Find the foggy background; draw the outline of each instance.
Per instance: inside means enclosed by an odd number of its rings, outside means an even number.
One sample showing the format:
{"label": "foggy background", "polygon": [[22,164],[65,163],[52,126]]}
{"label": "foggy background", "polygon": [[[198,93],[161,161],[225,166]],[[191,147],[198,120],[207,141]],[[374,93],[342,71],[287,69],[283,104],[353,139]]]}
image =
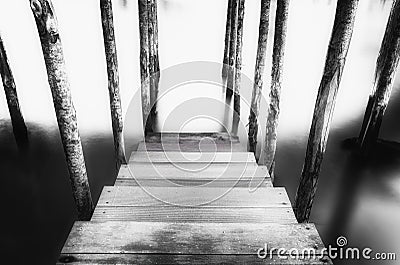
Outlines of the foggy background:
{"label": "foggy background", "polygon": [[[17,152],[4,92],[0,94],[0,192],[3,205],[2,221],[5,228],[0,240],[0,253],[18,260],[18,254],[22,249],[31,263],[50,264],[54,263],[76,217],[76,213],[44,63],[36,26],[27,0],[0,0],[0,30],[14,75],[21,108],[30,133],[31,147],[29,158],[21,157]],[[360,0],[352,41],[340,87],[329,139],[311,219],[315,222],[325,244],[335,244],[338,235],[346,236],[350,246],[369,247],[376,252],[396,252],[400,257],[400,146],[389,144],[377,150],[377,155],[367,164],[358,164],[351,159],[349,150],[343,144],[343,140],[357,136],[373,81],[375,64],[392,1]],[[58,20],[74,105],[76,110],[93,197],[96,202],[104,185],[112,185],[116,177],[104,51],[100,16],[99,1],[53,0]],[[292,0],[290,4],[276,162],[276,185],[286,187],[292,204],[300,177],[313,110],[335,14],[336,1],[320,0]],[[160,0],[158,6],[160,67],[163,72],[178,64],[196,61],[222,62],[225,30],[227,0]],[[139,33],[137,0],[114,0],[113,5],[120,78],[120,90],[125,121],[125,136],[127,155],[135,149],[143,131],[140,106]],[[195,83],[178,87],[159,102],[160,129],[164,131],[214,131],[220,128],[215,121],[203,119],[186,123],[185,119],[163,124],[174,111],[186,101],[200,96],[223,100],[223,90],[217,85]],[[260,1],[247,0],[245,7],[243,46],[243,74],[253,81],[258,35]],[[400,142],[400,126],[398,120],[400,113],[399,82],[397,78],[382,126],[380,138]],[[263,92],[266,97],[269,91],[275,5],[272,0],[266,67]],[[246,102],[242,102],[240,140],[245,145],[247,140],[245,128],[249,112]],[[199,103],[186,106],[200,115],[209,108],[203,101],[193,101]],[[264,103],[261,108],[260,131],[265,127],[266,107]],[[243,99],[252,97],[250,89],[242,89]],[[357,262],[336,260],[334,264],[352,264]],[[398,264],[395,260],[377,264]]]}

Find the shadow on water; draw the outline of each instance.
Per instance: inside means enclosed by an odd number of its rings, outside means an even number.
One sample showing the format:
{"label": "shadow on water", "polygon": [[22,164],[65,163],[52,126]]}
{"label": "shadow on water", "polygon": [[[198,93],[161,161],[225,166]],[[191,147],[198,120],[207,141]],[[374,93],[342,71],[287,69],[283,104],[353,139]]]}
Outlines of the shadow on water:
{"label": "shadow on water", "polygon": [[[69,181],[69,177],[59,134],[57,128],[44,128],[35,124],[28,124],[28,129],[30,133],[30,149],[25,152],[19,152],[13,136],[11,122],[2,120],[0,128],[0,169],[2,181],[1,190],[2,212],[1,224],[3,229],[0,244],[2,254],[2,261],[9,260],[14,264],[54,264],[74,222],[77,216]],[[87,169],[93,198],[96,203],[104,185],[112,185],[116,176],[113,153],[112,135],[92,135],[88,137],[82,137]]]}

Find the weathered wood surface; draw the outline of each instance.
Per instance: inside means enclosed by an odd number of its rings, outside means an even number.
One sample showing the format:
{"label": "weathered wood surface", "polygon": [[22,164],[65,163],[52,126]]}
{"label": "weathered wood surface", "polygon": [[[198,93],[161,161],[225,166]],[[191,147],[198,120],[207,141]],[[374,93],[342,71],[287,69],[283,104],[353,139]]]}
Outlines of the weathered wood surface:
{"label": "weathered wood surface", "polygon": [[64,59],[63,50],[59,33],[58,25],[53,6],[51,0],[30,0],[30,4],[36,23],[40,39],[50,87],[53,99],[57,120],[68,168],[73,194],[78,211],[78,218],[81,220],[89,220],[92,212],[93,206],[85,164],[81,141],[79,134],[76,113],[72,100],[70,88]]}
{"label": "weathered wood surface", "polygon": [[121,206],[115,207],[109,206],[107,207],[96,207],[91,220],[94,221],[127,221],[150,222],[166,222],[189,223],[198,222],[205,223],[209,222],[216,223],[274,223],[278,222],[283,224],[292,223],[298,223],[291,208],[277,207],[258,207],[248,208],[226,207],[213,208],[201,207],[182,207],[178,206],[162,207],[141,207]]}
{"label": "weathered wood surface", "polygon": [[195,152],[186,152],[184,153],[175,151],[169,152],[143,152],[139,151],[133,153],[130,158],[130,162],[151,163],[217,163],[255,163],[256,161],[253,153],[247,152],[202,152],[203,153]]}
{"label": "weathered wood surface", "polygon": [[276,254],[273,254],[272,258],[261,259],[257,257],[258,256],[253,254],[247,255],[226,255],[222,254],[202,255],[162,254],[99,254],[62,254],[57,264],[183,264],[187,265],[196,264],[207,264],[211,265],[218,264],[284,264],[309,265],[332,264],[330,260],[326,257],[321,258],[319,257],[311,259],[302,259],[289,257],[289,256],[283,258],[278,258]]}
{"label": "weathered wood surface", "polygon": [[185,187],[199,186],[206,187],[236,187],[251,188],[251,189],[259,187],[273,187],[272,182],[270,178],[262,178],[256,177],[252,179],[246,179],[232,180],[226,179],[209,180],[201,179],[176,179],[172,178],[166,179],[141,179],[117,178],[114,184],[116,186],[138,186],[169,187],[178,187],[176,186]]}
{"label": "weathered wood surface", "polygon": [[100,5],[103,34],[105,52],[107,69],[109,97],[110,102],[111,116],[113,134],[116,163],[117,169],[119,169],[120,165],[126,163],[123,135],[123,122],[121,102],[119,87],[119,78],[117,54],[114,30],[112,4],[112,0],[100,0]]}
{"label": "weathered wood surface", "polygon": [[[215,255],[219,261],[223,260],[227,257],[234,256],[236,260],[244,254],[244,260],[252,260],[257,261],[257,250],[268,244],[267,254],[271,253],[271,248],[300,249],[313,248],[317,254],[322,253],[324,246],[320,239],[317,231],[313,224],[256,224],[207,224],[195,223],[187,224],[151,222],[76,222],[62,251],[61,261],[68,256],[72,259],[86,256],[90,260],[103,259],[107,261],[105,257],[114,257],[107,262],[119,261],[124,262],[137,259],[149,263],[161,258],[153,258],[149,255],[162,255],[164,258],[162,263],[176,262],[184,264],[189,261],[206,261]],[[174,255],[183,255],[196,255],[196,257],[188,257],[180,259]],[[324,263],[324,259],[317,264],[330,264],[328,260]],[[272,261],[268,258],[260,261],[267,262]],[[304,264],[292,262],[288,264]]]}
{"label": "weathered wood surface", "polygon": [[239,0],[232,0],[230,18],[231,19],[230,26],[229,51],[228,68],[227,75],[226,98],[225,105],[230,105],[235,85],[235,77],[236,55],[237,34],[238,14]]}
{"label": "weathered wood surface", "polygon": [[141,87],[141,99],[142,109],[143,127],[145,128],[145,132],[149,132],[152,131],[153,124],[150,118],[151,103],[150,98],[150,73],[149,64],[150,60],[149,53],[149,35],[148,30],[149,26],[148,24],[149,14],[148,9],[147,0],[138,0],[139,23],[140,43],[140,65]]}
{"label": "weathered wood surface", "polygon": [[367,154],[370,148],[376,143],[383,117],[389,101],[399,63],[400,55],[400,0],[393,1],[393,3],[387,24],[385,34],[383,38],[376,65],[375,74],[375,81],[373,89],[368,102],[359,138],[359,142],[363,153]]}
{"label": "weathered wood surface", "polygon": [[169,132],[165,133],[166,132],[160,133],[155,132],[151,133],[148,133],[145,138],[145,142],[151,143],[158,142],[169,142],[176,143],[178,140],[180,143],[185,142],[199,142],[202,140],[212,141],[216,143],[225,143],[223,142],[230,143],[228,142],[236,143],[240,142],[238,136],[235,136],[228,133],[220,133],[216,132],[204,133],[173,133]]}
{"label": "weathered wood surface", "polygon": [[240,121],[240,94],[241,80],[242,58],[243,36],[243,25],[245,5],[245,0],[239,0],[238,6],[237,33],[236,54],[235,65],[234,98],[233,109],[232,129],[231,131],[233,135],[237,135]]}
{"label": "weathered wood surface", "polygon": [[170,206],[174,205],[208,207],[240,207],[282,207],[291,208],[291,204],[284,188],[259,188],[253,191],[247,188],[232,188],[226,187],[220,188],[214,187],[210,188],[200,187],[157,187],[119,186],[105,186],[98,201],[97,207],[102,206],[143,206]]}
{"label": "weathered wood surface", "polygon": [[269,95],[269,103],[267,113],[267,119],[265,140],[260,159],[260,163],[268,167],[270,171],[271,176],[273,176],[273,169],[275,158],[277,139],[278,122],[280,110],[280,98],[283,75],[284,58],[289,10],[289,0],[281,0],[277,2],[274,37],[273,58],[271,76],[271,87]]}
{"label": "weathered wood surface", "polygon": [[258,45],[257,50],[255,70],[254,79],[254,83],[252,93],[250,113],[249,118],[248,141],[248,151],[255,153],[257,145],[258,123],[258,119],[260,107],[260,103],[262,94],[263,80],[265,65],[266,55],[268,36],[269,22],[270,4],[271,0],[261,0],[260,22],[259,27]]}
{"label": "weathered wood surface", "polygon": [[327,142],[337,94],[351,40],[357,8],[359,0],[338,0],[336,10],[335,20],[329,45],[324,70],[317,97],[309,136],[304,164],[296,197],[294,209],[295,209],[297,218],[299,222],[305,222],[309,220],[311,210],[313,201],[317,187],[318,179]]}
{"label": "weathered wood surface", "polygon": [[228,73],[228,69],[230,44],[231,24],[232,2],[234,0],[228,0],[227,10],[226,27],[225,31],[224,50],[223,60],[222,71],[221,75],[222,77],[223,86],[225,89],[226,85]]}
{"label": "weathered wood surface", "polygon": [[[226,162],[228,153],[217,153],[221,162],[208,164],[203,162],[186,163],[172,161],[181,159],[175,154],[171,163],[160,162],[163,154],[159,152],[150,152],[150,160],[143,159],[142,153],[133,156],[133,160],[137,159],[142,162],[132,162],[121,167],[116,184],[125,186],[113,186],[104,188],[90,222],[76,222],[59,258],[59,264],[69,263],[76,264],[202,264],[241,263],[261,264],[331,264],[329,259],[322,255],[309,259],[298,256],[288,256],[287,252],[282,260],[272,248],[310,248],[317,253],[321,253],[323,245],[317,231],[312,224],[298,224],[284,188],[272,188],[267,166],[259,166],[254,162],[247,163],[250,154],[252,162],[254,158],[252,153],[236,153],[245,162],[233,163]],[[268,247],[266,259],[257,258],[257,250],[264,248],[266,243]],[[191,186],[187,183],[204,184],[201,186]],[[182,186],[169,180],[181,182]],[[205,164],[206,168],[196,171]],[[186,153],[191,157],[197,154]],[[208,187],[206,181],[213,185]],[[159,162],[148,163],[152,160]]]}
{"label": "weathered wood surface", "polygon": [[130,164],[130,168],[126,165],[122,165],[119,172],[115,185],[126,185],[175,186],[179,185],[186,186],[190,186],[203,185],[207,187],[219,186],[220,187],[229,187],[236,186],[254,188],[260,185],[273,186],[266,167],[257,166],[256,163],[238,164],[232,164],[229,166],[222,164],[212,164],[192,163],[175,163],[174,165],[164,164],[154,164],[150,166],[143,163],[136,163]]}
{"label": "weathered wood surface", "polygon": [[13,133],[17,144],[20,150],[25,150],[29,142],[28,137],[28,132],[19,104],[18,96],[15,82],[8,59],[1,35],[0,36],[0,73],[6,98],[10,116],[13,129]]}
{"label": "weathered wood surface", "polygon": [[158,164],[154,164],[151,166],[145,163],[137,163],[133,164],[130,164],[130,168],[126,165],[122,165],[117,178],[128,178],[151,179],[158,179],[161,177],[166,178],[189,179],[205,179],[209,180],[220,179],[249,179],[256,177],[268,178],[269,176],[267,168],[263,166],[258,166],[254,163],[237,163],[229,165],[224,164],[180,163],[174,163],[174,165],[164,163]]}
{"label": "weathered wood surface", "polygon": [[170,151],[193,152],[200,152],[198,151],[207,152],[234,152],[241,151],[245,152],[246,148],[239,144],[235,143],[218,144],[210,143],[187,142],[179,143],[148,143],[140,142],[137,151]]}

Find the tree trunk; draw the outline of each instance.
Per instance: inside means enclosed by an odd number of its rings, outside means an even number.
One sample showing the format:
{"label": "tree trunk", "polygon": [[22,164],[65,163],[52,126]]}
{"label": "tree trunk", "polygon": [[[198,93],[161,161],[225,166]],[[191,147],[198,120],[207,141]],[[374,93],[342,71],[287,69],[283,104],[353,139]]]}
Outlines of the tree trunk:
{"label": "tree trunk", "polygon": [[333,114],[336,97],[352,35],[358,0],[338,0],[337,4],[334,24],[329,46],[323,75],[318,92],[307,148],[305,160],[299,186],[297,191],[294,209],[298,222],[308,222],[313,201],[316,191],[319,174],[323,157],[326,147],[331,119]]}
{"label": "tree trunk", "polygon": [[269,22],[270,4],[270,0],[261,0],[261,9],[259,29],[258,46],[257,51],[255,71],[254,82],[252,94],[250,113],[249,119],[248,148],[249,152],[256,153],[257,142],[258,126],[258,120],[260,105],[260,101],[262,94],[263,81],[263,77],[265,65],[266,55],[268,36]]}
{"label": "tree trunk", "polygon": [[359,138],[359,142],[364,155],[376,142],[378,136],[384,113],[387,107],[391,93],[400,57],[400,0],[394,0],[387,24],[385,33],[380,50],[376,65],[375,76],[375,84],[369,99],[365,114],[363,123]]}
{"label": "tree trunk", "polygon": [[227,12],[226,25],[225,37],[224,46],[223,67],[222,65],[222,77],[223,87],[225,90],[227,80],[228,72],[229,56],[230,44],[231,24],[232,4],[233,0],[228,0]]}
{"label": "tree trunk", "polygon": [[235,70],[234,94],[234,109],[233,114],[232,131],[232,135],[236,136],[238,132],[238,127],[240,120],[240,93],[241,77],[242,55],[242,51],[243,41],[242,43],[243,35],[243,22],[244,16],[245,0],[239,0],[238,9],[237,35],[236,51]]}
{"label": "tree trunk", "polygon": [[281,85],[283,72],[284,56],[286,37],[289,6],[289,0],[278,0],[277,4],[275,26],[272,69],[271,76],[271,87],[269,95],[269,105],[267,113],[267,119],[265,141],[261,156],[262,161],[261,164],[267,166],[270,171],[274,162],[276,149],[277,135],[277,131],[280,108],[280,103]]}
{"label": "tree trunk", "polygon": [[227,80],[226,97],[226,104],[229,105],[231,101],[235,84],[235,77],[236,55],[237,33],[238,16],[238,12],[239,0],[232,0],[231,19],[231,30],[230,34],[229,55],[229,63]]}
{"label": "tree trunk", "polygon": [[149,56],[149,52],[148,15],[149,17],[148,11],[147,0],[138,0],[139,20],[140,42],[140,63],[141,85],[142,113],[143,119],[143,125],[145,128],[145,133],[153,131],[153,125],[150,116],[151,105],[150,96],[150,73],[149,64],[150,60]]}
{"label": "tree trunk", "polygon": [[123,136],[123,123],[121,103],[119,88],[119,79],[117,55],[114,31],[112,7],[111,0],[100,0],[100,5],[102,21],[103,35],[106,59],[107,63],[108,85],[110,103],[113,134],[115,154],[118,170],[121,164],[126,164]]}
{"label": "tree trunk", "polygon": [[57,120],[66,158],[74,197],[77,207],[79,220],[90,220],[93,208],[93,206],[85,164],[83,152],[77,124],[76,113],[72,102],[70,89],[66,71],[62,47],[55,15],[54,9],[50,0],[30,0],[31,7],[36,23],[41,43],[45,63],[47,70],[48,79],[52,94]]}
{"label": "tree trunk", "polygon": [[20,109],[19,102],[14,79],[9,63],[8,59],[1,36],[0,37],[0,72],[7,101],[9,111],[13,128],[13,132],[17,145],[20,150],[25,150],[27,147],[29,142],[28,137],[28,132]]}

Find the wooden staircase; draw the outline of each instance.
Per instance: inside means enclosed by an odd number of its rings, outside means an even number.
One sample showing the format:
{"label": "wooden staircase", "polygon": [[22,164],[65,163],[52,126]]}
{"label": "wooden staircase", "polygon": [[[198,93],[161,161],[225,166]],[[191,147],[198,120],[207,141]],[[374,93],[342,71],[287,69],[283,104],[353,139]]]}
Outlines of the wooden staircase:
{"label": "wooden staircase", "polygon": [[[59,264],[218,264],[222,263],[263,264],[331,264],[330,259],[322,254],[314,257],[292,256],[285,253],[278,257],[277,249],[282,248],[288,249],[296,248],[300,253],[304,249],[314,249],[319,255],[323,250],[324,246],[314,224],[298,224],[295,217],[288,197],[284,188],[273,187],[266,168],[257,165],[253,154],[243,150],[237,137],[232,137],[224,133],[180,133],[152,133],[138,146],[138,151],[133,153],[128,165],[122,166],[114,186],[104,187],[91,221],[75,223],[59,258]],[[256,254],[260,248],[265,248],[267,243],[268,249],[259,253],[266,256],[263,260]]]}

